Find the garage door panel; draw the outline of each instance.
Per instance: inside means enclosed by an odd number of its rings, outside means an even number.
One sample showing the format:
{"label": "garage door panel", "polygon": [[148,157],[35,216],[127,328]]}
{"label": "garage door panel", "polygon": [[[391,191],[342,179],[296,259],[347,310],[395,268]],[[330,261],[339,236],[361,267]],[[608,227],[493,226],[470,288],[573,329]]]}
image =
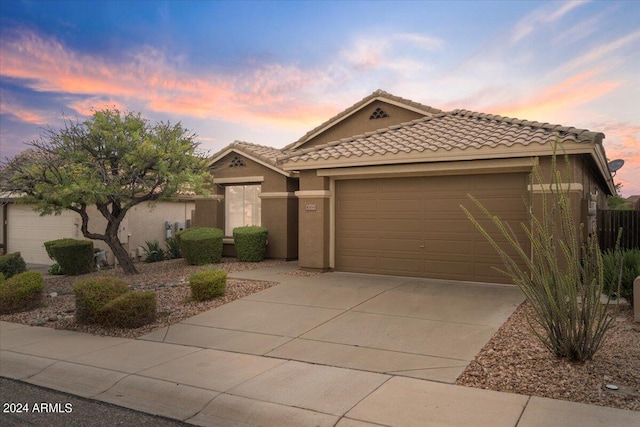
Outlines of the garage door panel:
{"label": "garage door panel", "polygon": [[360,236],[354,236],[352,237],[346,237],[341,240],[340,245],[337,249],[344,250],[354,250],[363,249],[365,250],[377,247],[378,238],[376,237],[369,238]]}
{"label": "garage door panel", "polygon": [[47,254],[43,244],[46,241],[67,237],[74,237],[76,229],[74,222],[80,218],[74,213],[66,210],[60,215],[53,215],[41,216],[28,205],[21,205],[9,204],[7,215],[8,232],[7,237],[7,248],[9,252],[20,252],[25,261],[29,263],[48,264],[52,263]]}
{"label": "garage door panel", "polygon": [[[478,216],[482,214],[466,195],[474,193],[491,212],[508,221],[520,239],[525,240],[519,223],[527,221],[526,196],[527,174],[492,175],[421,177],[336,181],[335,265],[339,270],[475,281],[507,282],[505,278],[491,268],[493,265],[502,266],[501,260],[493,248],[476,229],[460,208],[461,203]],[[505,241],[490,220],[480,220],[481,224],[500,242]],[[367,209],[356,206],[366,192]],[[365,243],[356,243],[360,239]]]}
{"label": "garage door panel", "polygon": [[350,201],[345,201],[340,204],[342,212],[347,213],[352,216],[361,216],[366,215],[372,211],[376,211],[377,207],[377,202],[375,201],[367,200],[363,201],[349,200]]}

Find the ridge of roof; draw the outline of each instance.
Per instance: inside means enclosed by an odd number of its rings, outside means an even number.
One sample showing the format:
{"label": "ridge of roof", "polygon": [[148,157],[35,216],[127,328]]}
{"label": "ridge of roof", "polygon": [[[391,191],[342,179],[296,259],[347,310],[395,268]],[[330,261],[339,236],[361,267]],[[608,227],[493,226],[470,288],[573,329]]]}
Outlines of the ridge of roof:
{"label": "ridge of roof", "polygon": [[296,141],[282,148],[283,151],[293,150],[294,149],[308,140],[313,135],[331,123],[349,115],[366,105],[377,98],[383,98],[415,108],[429,114],[434,114],[441,113],[442,110],[401,97],[393,95],[381,89],[377,89],[372,93],[351,106],[325,121],[308,132]]}
{"label": "ridge of roof", "polygon": [[517,125],[521,127],[539,128],[548,131],[553,131],[557,132],[562,136],[565,134],[573,134],[581,140],[587,140],[601,143],[605,135],[601,132],[593,132],[586,129],[582,129],[573,127],[567,127],[562,125],[545,122],[532,121],[492,114],[476,112],[464,109],[457,109],[448,113],[448,114],[471,118],[482,119],[489,121],[494,121]]}
{"label": "ridge of roof", "polygon": [[[604,137],[603,133],[559,125],[544,123],[458,109],[453,111],[439,113],[369,132],[344,138],[309,148],[285,152],[277,158],[278,165],[287,160],[295,162],[319,158],[338,157],[355,155],[394,153],[399,150],[387,144],[383,147],[374,140],[372,144],[378,147],[374,149],[363,149],[351,147],[354,153],[348,152],[350,148],[344,148],[340,152],[341,146],[346,147],[347,143],[354,142],[358,145],[363,140],[368,139],[375,140],[377,135],[398,131],[398,135],[392,141],[399,146],[407,145],[411,147],[402,147],[402,151],[447,149],[489,146],[522,144],[527,145],[533,142],[544,144],[555,134],[565,140],[573,140],[577,142],[592,142],[601,144]],[[494,126],[508,126],[499,134],[489,133],[481,144],[465,135],[459,139],[466,141],[443,141],[441,136],[457,135],[461,127],[468,133],[474,133],[481,135],[488,133],[483,126],[478,128],[473,124],[478,121],[483,121]],[[431,130],[431,139],[420,142],[410,133],[420,134],[423,140],[430,121],[444,121],[439,125],[438,132]],[[507,136],[508,131],[512,134]]]}
{"label": "ridge of roof", "polygon": [[423,117],[406,122],[392,125],[391,126],[343,138],[316,146],[297,150],[291,150],[283,151],[283,154],[277,158],[278,163],[290,158],[300,156],[312,152],[339,145],[345,143],[365,138],[378,134],[383,134],[390,131],[395,130],[444,116],[446,113],[442,112],[435,115]]}

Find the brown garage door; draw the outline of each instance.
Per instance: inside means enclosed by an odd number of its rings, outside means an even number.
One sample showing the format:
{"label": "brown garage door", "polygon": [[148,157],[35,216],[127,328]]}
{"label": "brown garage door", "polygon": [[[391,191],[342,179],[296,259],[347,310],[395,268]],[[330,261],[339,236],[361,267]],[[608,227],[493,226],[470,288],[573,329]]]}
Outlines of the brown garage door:
{"label": "brown garage door", "polygon": [[[473,204],[467,197],[468,192],[479,199],[490,211],[509,223],[517,231],[520,242],[526,241],[519,224],[527,221],[526,194],[528,175],[515,174],[503,174],[345,180],[336,180],[336,219],[335,262],[337,270],[369,273],[502,283],[508,282],[504,275],[493,270],[491,266],[503,267],[494,250],[476,230],[460,208],[460,203],[472,209]],[[491,226],[489,221],[482,221],[483,225]],[[499,238],[500,234],[493,230],[493,235]]]}

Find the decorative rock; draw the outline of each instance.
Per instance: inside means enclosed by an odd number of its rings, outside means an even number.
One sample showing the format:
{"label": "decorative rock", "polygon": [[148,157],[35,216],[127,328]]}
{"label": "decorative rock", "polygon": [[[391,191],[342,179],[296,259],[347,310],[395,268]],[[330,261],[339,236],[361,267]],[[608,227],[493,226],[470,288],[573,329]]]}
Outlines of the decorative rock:
{"label": "decorative rock", "polygon": [[38,326],[43,324],[47,321],[43,318],[37,318],[33,320],[30,323],[31,326]]}
{"label": "decorative rock", "polygon": [[52,292],[48,294],[48,297],[53,298],[54,298],[58,296],[58,293],[56,292]]}
{"label": "decorative rock", "polygon": [[53,322],[58,321],[56,320],[60,320],[59,319],[57,315],[53,315],[48,318],[48,321]]}

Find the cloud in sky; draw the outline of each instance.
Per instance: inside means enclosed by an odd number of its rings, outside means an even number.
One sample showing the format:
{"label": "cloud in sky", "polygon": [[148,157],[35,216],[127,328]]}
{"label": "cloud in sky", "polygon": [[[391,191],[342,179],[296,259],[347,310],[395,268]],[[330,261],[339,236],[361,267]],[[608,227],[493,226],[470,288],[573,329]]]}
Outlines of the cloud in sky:
{"label": "cloud in sky", "polygon": [[[342,10],[334,4],[301,4],[280,10],[276,5],[259,6],[269,22],[247,17],[245,5],[197,3],[193,8],[171,8],[171,1],[158,9],[159,22],[153,22],[153,12],[126,28],[127,20],[114,24],[122,34],[72,32],[87,27],[85,16],[65,16],[65,23],[45,24],[16,16],[12,22],[4,19],[0,42],[0,109],[2,157],[18,153],[15,139],[30,139],[39,126],[59,124],[62,113],[86,116],[94,109],[109,107],[139,111],[153,120],[183,121],[200,134],[202,143],[215,151],[237,138],[281,147],[378,88],[439,108],[462,108],[607,132],[607,155],[625,158],[628,162],[616,178],[625,181],[625,194],[640,193],[640,182],[629,171],[639,172],[638,136],[640,100],[639,53],[634,48],[640,40],[636,19],[640,18],[640,6],[626,3],[615,7],[603,2],[559,2],[496,4],[471,2],[457,5],[421,3],[374,3],[378,12],[382,5],[391,7],[384,17],[361,10],[364,3],[346,3]],[[227,20],[220,24],[218,36],[193,23],[206,18],[207,9],[223,8]],[[159,25],[175,25],[157,33],[143,30]],[[358,11],[359,21],[349,20],[349,12]],[[111,3],[115,9],[126,3]]]}

